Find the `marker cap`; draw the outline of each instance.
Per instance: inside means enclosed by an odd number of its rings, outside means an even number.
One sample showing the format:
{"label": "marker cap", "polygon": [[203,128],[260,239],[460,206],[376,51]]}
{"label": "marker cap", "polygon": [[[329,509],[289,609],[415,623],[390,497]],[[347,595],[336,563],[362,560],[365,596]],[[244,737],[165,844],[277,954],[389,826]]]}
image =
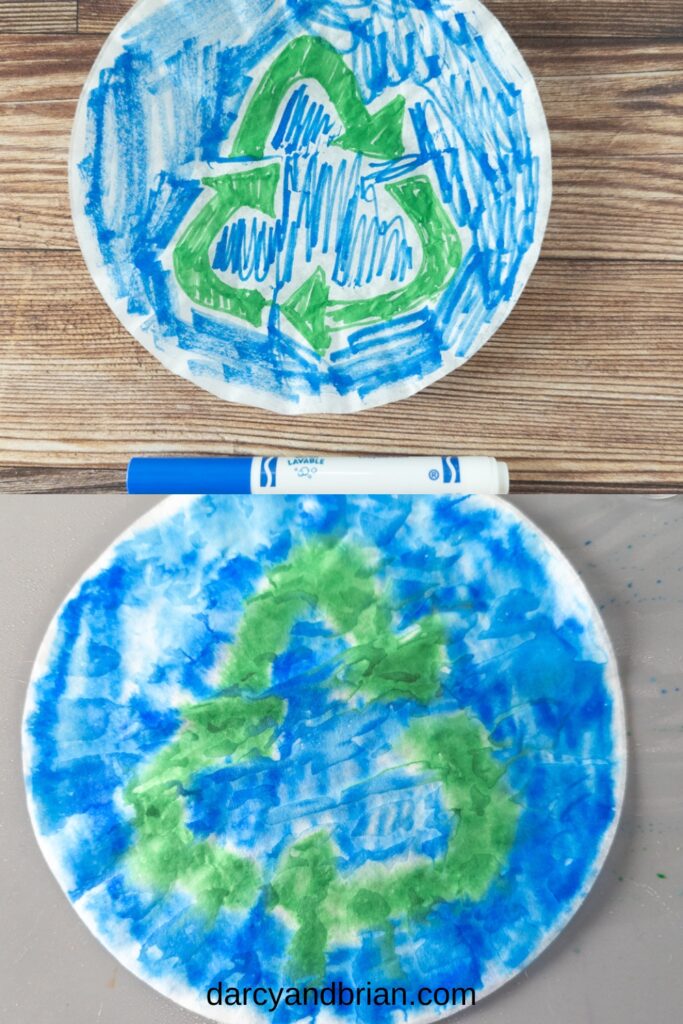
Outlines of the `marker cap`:
{"label": "marker cap", "polygon": [[252,461],[251,457],[237,457],[229,459],[211,458],[135,458],[130,461],[127,474],[127,489],[129,494],[205,494],[218,493],[247,494],[251,493],[250,478]]}

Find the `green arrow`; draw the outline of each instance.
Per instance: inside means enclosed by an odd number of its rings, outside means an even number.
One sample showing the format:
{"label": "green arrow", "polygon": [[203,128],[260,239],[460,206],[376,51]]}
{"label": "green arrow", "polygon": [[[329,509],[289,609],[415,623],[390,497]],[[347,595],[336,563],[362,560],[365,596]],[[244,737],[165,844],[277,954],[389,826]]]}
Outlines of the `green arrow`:
{"label": "green arrow", "polygon": [[324,270],[319,266],[304,283],[281,307],[281,311],[292,324],[311,345],[316,352],[322,356],[327,352],[332,340],[331,335],[325,324],[325,317],[329,296],[329,288]]}
{"label": "green arrow", "polygon": [[427,176],[417,175],[385,186],[414,224],[422,247],[422,262],[413,280],[405,287],[368,299],[345,301],[329,301],[329,290],[324,271],[319,267],[281,308],[283,314],[320,355],[325,355],[331,343],[331,332],[349,327],[387,321],[418,307],[440,293],[458,269],[462,258],[462,248],[458,234]]}
{"label": "green arrow", "polygon": [[419,306],[440,293],[459,268],[462,258],[462,248],[458,234],[427,176],[415,175],[404,180],[386,185],[387,192],[395,199],[414,224],[422,246],[423,256],[420,267],[414,278],[407,286],[372,298],[343,302],[333,301],[328,305],[327,322],[331,330],[389,320]]}
{"label": "green arrow", "polygon": [[216,194],[204,206],[182,235],[174,251],[173,262],[176,277],[183,290],[194,303],[219,312],[232,314],[256,326],[261,326],[263,310],[269,303],[257,290],[236,288],[224,282],[213,270],[209,256],[210,246],[231,216],[244,207],[258,210],[270,216],[275,216],[275,197],[280,175],[280,165],[274,164],[245,172],[201,179],[203,184],[215,190]]}
{"label": "green arrow", "polygon": [[262,157],[281,102],[294,84],[306,79],[316,79],[323,87],[334,104],[346,132],[335,141],[335,145],[376,158],[394,159],[403,155],[402,131],[405,101],[399,96],[374,114],[369,114],[364,104],[355,75],[346,65],[340,53],[322,38],[302,36],[289,43],[276,58],[260,82],[245,112],[232,149],[232,156],[258,158]]}
{"label": "green arrow", "polygon": [[348,127],[344,134],[335,140],[334,144],[350,151],[359,152],[371,157],[387,159],[394,159],[403,155],[404,149],[402,141],[402,126],[405,107],[404,97],[398,96],[387,104],[374,115],[369,115],[365,111],[365,117]]}

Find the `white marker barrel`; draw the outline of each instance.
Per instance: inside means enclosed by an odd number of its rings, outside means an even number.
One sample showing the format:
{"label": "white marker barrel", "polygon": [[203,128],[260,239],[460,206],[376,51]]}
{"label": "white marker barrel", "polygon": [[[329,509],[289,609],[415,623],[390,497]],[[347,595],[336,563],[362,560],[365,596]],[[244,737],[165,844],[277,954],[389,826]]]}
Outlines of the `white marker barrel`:
{"label": "white marker barrel", "polygon": [[473,456],[433,456],[367,457],[266,456],[252,459],[250,484],[252,494],[432,494],[437,495],[474,493],[492,495],[509,493],[509,477],[507,465],[491,457]]}

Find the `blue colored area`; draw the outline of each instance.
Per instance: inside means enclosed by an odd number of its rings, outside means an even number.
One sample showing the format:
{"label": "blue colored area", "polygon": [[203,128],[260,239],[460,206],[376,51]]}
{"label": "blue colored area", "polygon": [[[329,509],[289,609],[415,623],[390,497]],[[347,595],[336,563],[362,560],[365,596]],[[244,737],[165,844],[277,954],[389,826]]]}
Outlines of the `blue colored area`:
{"label": "blue colored area", "polygon": [[412,266],[412,251],[407,241],[404,215],[398,212],[388,221],[379,214],[374,175],[363,171],[363,159],[359,156],[344,159],[336,166],[314,154],[307,160],[298,155],[285,158],[283,172],[286,207],[284,214],[274,222],[254,217],[237,217],[228,224],[219,239],[213,260],[214,269],[234,273],[241,281],[253,283],[265,280],[270,270],[275,272],[275,291],[291,282],[299,253],[312,268],[321,257],[330,256],[330,281],[341,288],[358,288],[381,278],[400,284],[405,281]]}
{"label": "blue colored area", "polygon": [[[268,883],[284,850],[304,834],[325,828],[333,838],[341,873],[408,858],[441,858],[455,822],[436,781],[401,759],[400,738],[414,717],[467,710],[486,726],[520,811],[515,843],[483,899],[439,904],[424,919],[396,921],[394,939],[401,977],[394,977],[382,958],[383,935],[363,932],[357,944],[334,943],[327,979],[352,984],[473,985],[479,989],[516,971],[563,925],[595,875],[603,841],[615,818],[622,753],[615,736],[609,653],[592,607],[580,598],[565,604],[574,585],[562,562],[509,506],[480,499],[332,498],[327,499],[206,497],[181,507],[116,544],[108,564],[82,583],[60,611],[45,663],[32,685],[33,703],[25,725],[32,749],[27,784],[39,834],[69,895],[114,953],[139,943],[139,972],[161,988],[179,980],[203,1000],[206,989],[219,980],[232,985],[287,985],[287,949],[292,933],[286,921],[268,911],[267,892],[247,912],[224,911],[210,924],[193,908],[189,895],[176,889],[162,895],[139,886],[128,872],[126,853],[135,837],[122,791],[182,728],[182,707],[213,695],[249,598],[263,586],[264,574],[311,538],[326,537],[361,546],[377,566],[377,583],[395,607],[394,630],[405,630],[431,612],[439,615],[446,631],[448,660],[439,695],[426,707],[409,699],[353,705],[331,683],[347,638],[337,636],[315,607],[302,617],[272,668],[270,693],[286,701],[287,715],[276,737],[275,756],[219,764],[194,776],[186,794],[187,821],[197,840],[208,837],[257,860]],[[389,1022],[388,1009],[363,1009],[363,1021]],[[283,1006],[272,1017],[279,1024],[296,1019],[297,1011]]]}
{"label": "blue colored area", "polygon": [[[504,72],[490,53],[474,19],[448,0],[377,0],[361,6],[335,0],[312,3],[272,0],[246,5],[206,0],[176,0],[128,30],[122,51],[102,73],[88,97],[86,154],[79,167],[88,217],[116,299],[124,300],[129,315],[144,318],[144,328],[160,355],[178,350],[191,353],[188,368],[197,381],[223,379],[294,403],[330,389],[338,396],[358,395],[365,400],[385,386],[438,373],[446,355],[466,358],[521,285],[520,267],[534,240],[539,204],[539,155],[534,150],[516,72]],[[214,269],[232,283],[259,287],[273,304],[261,330],[232,318],[196,309],[189,315],[168,258],[182,225],[204,191],[199,178],[246,168],[228,155],[253,82],[289,41],[302,35],[329,37],[354,72],[367,105],[404,95],[406,155],[393,162],[355,156],[330,145],[344,130],[325,91],[306,82],[292,90],[273,127],[265,158],[282,162],[276,219],[242,212],[224,227],[209,255]],[[413,173],[428,174],[466,248],[462,265],[441,294],[404,317],[335,334],[329,358],[320,360],[278,311],[307,266],[326,268],[335,300],[345,301],[407,285],[417,273],[421,252],[404,211],[386,195],[385,185]]]}
{"label": "blue colored area", "polygon": [[[287,700],[287,718],[277,737],[278,760],[262,759],[199,774],[190,792],[192,829],[199,837],[222,836],[249,854],[258,851],[258,860],[271,878],[281,854],[298,836],[304,823],[307,830],[329,829],[339,850],[341,872],[350,872],[368,862],[422,854],[435,858],[444,854],[452,822],[441,800],[440,786],[427,778],[417,788],[415,775],[399,764],[376,775],[373,767],[389,750],[398,733],[385,708],[376,705],[348,716],[347,700],[329,695],[330,671],[347,645],[340,638],[331,636],[323,623],[303,621],[294,629],[288,650],[273,663],[273,693]],[[397,715],[401,728],[407,723],[405,716]],[[318,750],[325,750],[324,760],[318,757]]]}

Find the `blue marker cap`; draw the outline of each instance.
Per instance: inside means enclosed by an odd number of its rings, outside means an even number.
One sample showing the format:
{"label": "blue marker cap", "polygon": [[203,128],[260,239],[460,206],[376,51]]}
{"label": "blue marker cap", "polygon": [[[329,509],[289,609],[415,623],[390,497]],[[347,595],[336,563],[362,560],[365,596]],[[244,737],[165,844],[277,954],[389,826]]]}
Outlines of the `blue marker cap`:
{"label": "blue marker cap", "polygon": [[209,494],[214,493],[247,494],[251,493],[250,483],[252,459],[248,457],[228,458],[134,458],[130,460],[127,473],[127,490],[129,494]]}

